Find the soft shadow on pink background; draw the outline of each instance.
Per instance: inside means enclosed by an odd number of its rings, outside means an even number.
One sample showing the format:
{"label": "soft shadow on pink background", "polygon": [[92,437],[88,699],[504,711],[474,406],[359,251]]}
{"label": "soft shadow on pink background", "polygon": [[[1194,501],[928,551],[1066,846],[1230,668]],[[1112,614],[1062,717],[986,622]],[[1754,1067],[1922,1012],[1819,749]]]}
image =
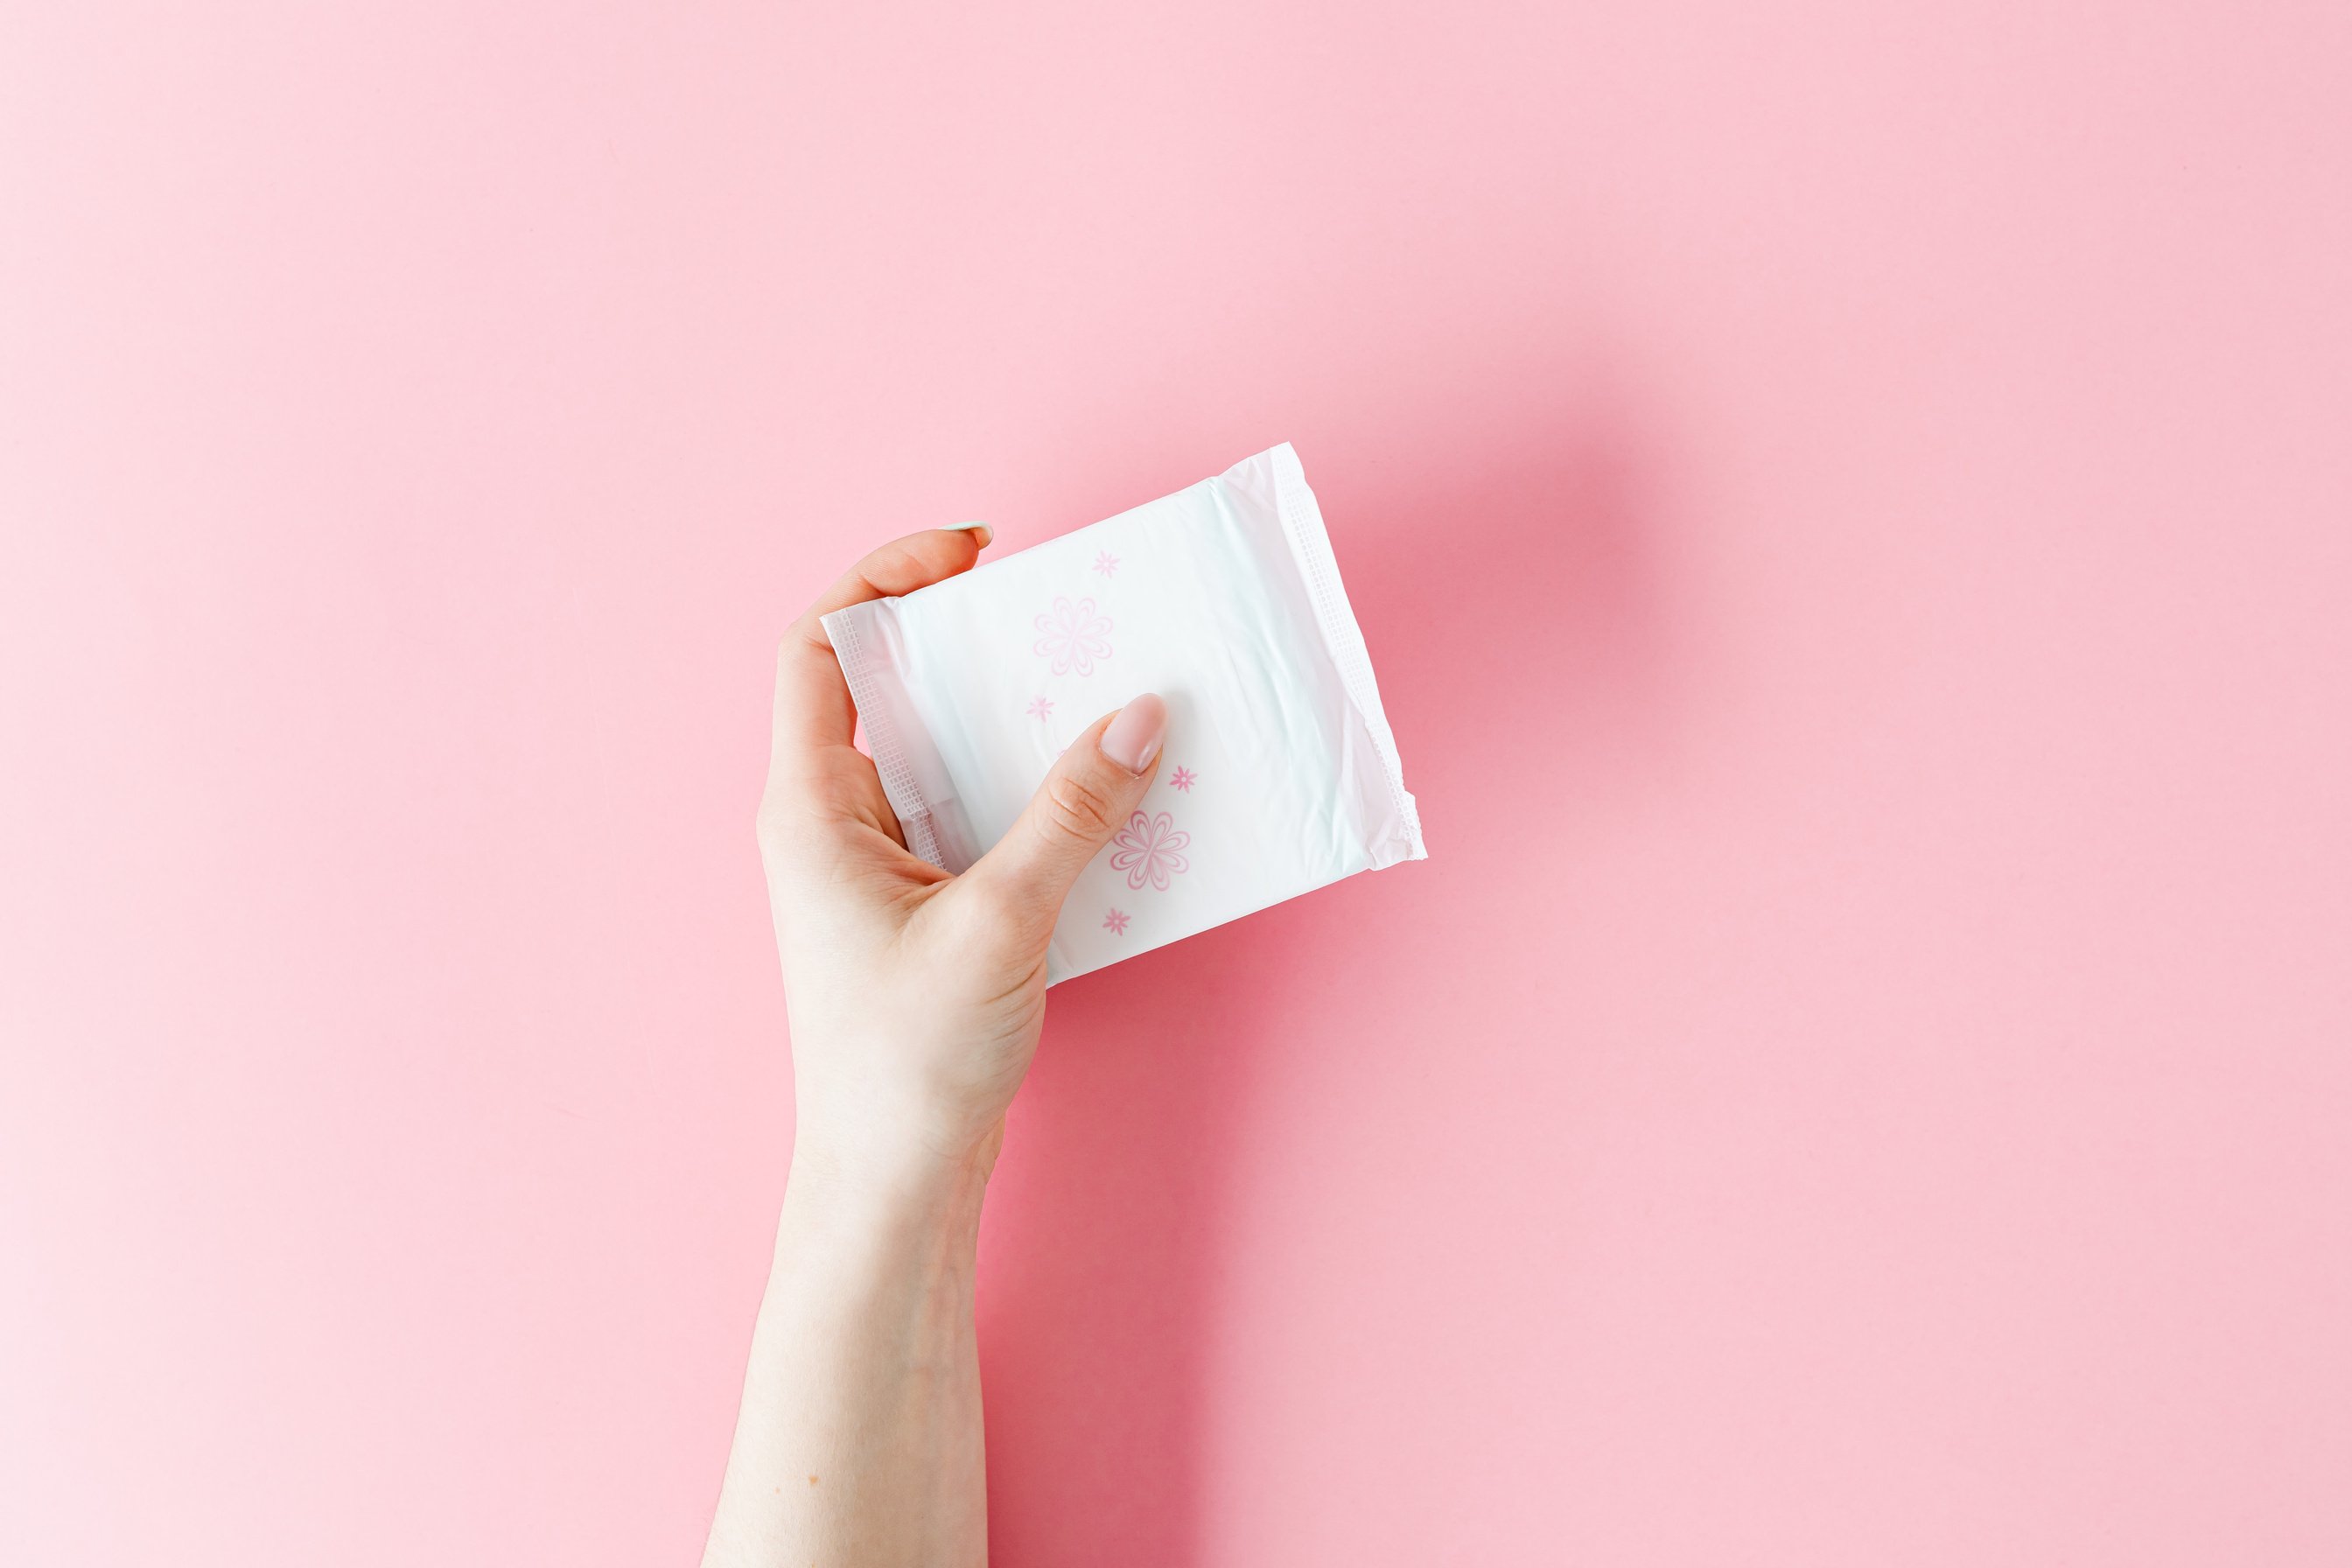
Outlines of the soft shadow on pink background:
{"label": "soft shadow on pink background", "polygon": [[2352,1551],[2352,23],[2340,6],[1688,5],[916,13],[741,6],[14,6],[0,26],[0,1559],[28,1563],[688,1562],[709,1517],[789,1144],[782,1007],[751,838],[774,637],[819,586],[874,541],[977,516],[1015,549],[1294,440],[1319,491],[1427,826],[1432,854],[1062,987],[990,1202],[982,1298],[995,1556],[1004,1563],[2343,1563]]}

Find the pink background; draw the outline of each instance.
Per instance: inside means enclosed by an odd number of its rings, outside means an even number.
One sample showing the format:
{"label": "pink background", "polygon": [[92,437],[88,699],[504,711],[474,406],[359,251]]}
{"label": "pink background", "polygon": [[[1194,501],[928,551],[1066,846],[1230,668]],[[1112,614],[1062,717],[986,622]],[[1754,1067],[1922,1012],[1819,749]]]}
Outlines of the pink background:
{"label": "pink background", "polygon": [[1433,853],[1064,987],[988,1215],[982,1301],[996,1556],[1006,1564],[2343,1564],[2352,1552],[2352,13],[2338,4],[1667,5],[891,12],[859,6],[19,5],[0,23],[0,1557],[13,1563],[676,1563],[694,1557],[714,1493],[788,1146],[782,1008],[753,842],[773,642],[787,617],[870,542],[975,516],[1017,548],[1295,440],[1324,500]]}

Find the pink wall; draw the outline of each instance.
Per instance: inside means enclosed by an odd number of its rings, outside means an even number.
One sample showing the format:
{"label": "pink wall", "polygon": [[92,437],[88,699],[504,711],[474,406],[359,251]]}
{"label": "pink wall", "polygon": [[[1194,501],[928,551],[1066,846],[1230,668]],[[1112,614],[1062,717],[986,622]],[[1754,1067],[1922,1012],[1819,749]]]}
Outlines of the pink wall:
{"label": "pink wall", "polygon": [[1019,1564],[2343,1564],[2352,1546],[2352,13],[2336,5],[1669,4],[1034,11],[985,21],[807,5],[10,5],[0,53],[0,1559],[33,1565],[688,1562],[713,1498],[790,1128],[781,1000],[752,838],[773,638],[814,590],[872,541],[977,516],[1018,547],[1294,440],[1323,496],[1434,855],[1064,987],[991,1205],[982,1302],[998,1560]]}

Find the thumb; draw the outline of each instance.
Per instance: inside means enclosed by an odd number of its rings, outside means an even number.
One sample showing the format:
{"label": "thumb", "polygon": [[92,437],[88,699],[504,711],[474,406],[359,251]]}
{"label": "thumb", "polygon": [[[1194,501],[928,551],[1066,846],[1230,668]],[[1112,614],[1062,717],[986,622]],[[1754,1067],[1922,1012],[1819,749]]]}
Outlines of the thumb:
{"label": "thumb", "polygon": [[1077,876],[1138,806],[1148,789],[1165,736],[1169,711],[1159,695],[1145,693],[1096,724],[1074,742],[1055,763],[1016,823],[961,879],[987,887],[1033,929],[1049,931]]}

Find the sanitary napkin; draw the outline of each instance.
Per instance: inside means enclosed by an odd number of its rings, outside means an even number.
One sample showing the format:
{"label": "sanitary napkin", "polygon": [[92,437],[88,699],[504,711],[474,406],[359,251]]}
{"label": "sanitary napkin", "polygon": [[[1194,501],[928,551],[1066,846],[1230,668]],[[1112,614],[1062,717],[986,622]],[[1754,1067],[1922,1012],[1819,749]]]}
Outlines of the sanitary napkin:
{"label": "sanitary napkin", "polygon": [[1048,946],[1048,983],[1080,974],[1360,872],[1425,857],[1418,816],[1318,506],[1295,451],[1285,443],[1188,489],[902,597],[869,601],[824,617],[883,784],[912,852],[951,871],[962,871],[1011,827],[1057,755],[1097,719],[1144,691],[1159,691],[1171,710],[1167,737],[1150,794],[1076,882]]}

